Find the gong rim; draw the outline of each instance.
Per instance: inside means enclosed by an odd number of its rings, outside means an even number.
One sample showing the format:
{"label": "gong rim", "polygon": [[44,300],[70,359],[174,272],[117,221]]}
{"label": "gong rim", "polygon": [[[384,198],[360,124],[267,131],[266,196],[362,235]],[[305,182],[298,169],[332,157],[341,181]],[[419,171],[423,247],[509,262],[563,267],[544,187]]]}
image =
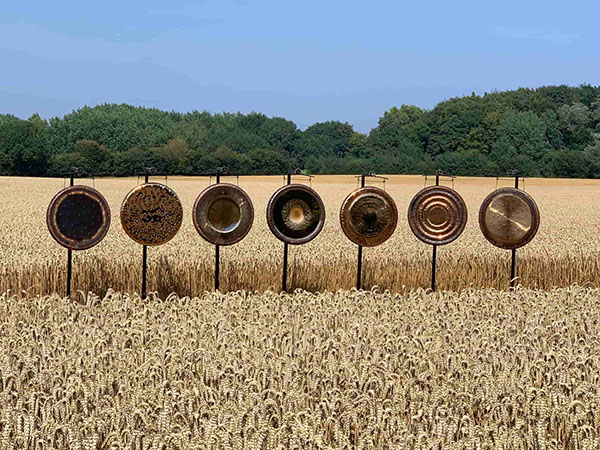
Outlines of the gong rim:
{"label": "gong rim", "polygon": [[461,195],[453,189],[446,186],[429,186],[418,192],[411,200],[408,211],[408,221],[413,234],[422,241],[431,245],[446,245],[457,239],[463,232],[466,226],[468,215],[467,207]]}
{"label": "gong rim", "polygon": [[[212,244],[216,245],[225,246],[234,244],[242,240],[248,233],[253,225],[254,215],[254,208],[251,200],[247,193],[238,186],[228,183],[219,183],[207,187],[199,194],[193,206],[192,217],[195,228],[202,238]],[[228,226],[232,229],[225,229],[219,228],[209,219],[212,204],[213,206],[218,201],[224,199],[231,200],[238,208],[237,213],[239,217],[234,227]]]}
{"label": "gong rim", "polygon": [[[349,240],[358,245],[365,247],[375,247],[387,241],[393,234],[397,226],[398,218],[398,213],[396,205],[391,195],[382,189],[374,186],[368,186],[359,188],[353,191],[345,198],[340,209],[340,224],[343,232]],[[359,232],[352,220],[353,207],[359,207],[359,201],[364,200],[369,197],[373,197],[383,201],[383,203],[389,210],[389,220],[381,230],[374,234],[368,235]]]}
{"label": "gong rim", "polygon": [[[121,204],[120,217],[122,228],[130,238],[141,245],[152,246],[158,246],[167,243],[179,232],[183,219],[183,209],[181,201],[173,189],[161,183],[149,182],[138,185],[128,193]],[[158,222],[159,226],[150,226]]]}
{"label": "gong rim", "polygon": [[[296,245],[304,244],[314,239],[321,231],[325,222],[326,214],[323,201],[317,192],[310,187],[302,184],[289,184],[278,189],[271,197],[267,205],[266,215],[269,228],[273,234],[280,240],[285,243]],[[284,219],[280,219],[278,214],[276,214],[275,208],[281,206],[280,204],[287,194],[289,195],[296,190],[302,197],[309,198],[312,204],[311,212],[318,209],[319,217],[317,221],[311,223],[312,230],[306,235],[295,237],[284,234],[280,228],[285,226],[280,223]]]}
{"label": "gong rim", "polygon": [[[535,236],[539,228],[540,220],[540,215],[538,207],[534,199],[526,192],[517,188],[505,187],[496,190],[487,195],[481,204],[479,212],[479,222],[480,228],[485,238],[495,246],[504,249],[514,249],[522,247],[528,244]],[[529,212],[531,216],[531,223],[528,230],[517,240],[504,238],[493,232],[494,226],[486,220],[488,209],[493,202],[503,196],[509,195],[514,196],[523,202],[529,208]],[[500,212],[498,214],[505,218],[509,222],[519,228],[524,226],[516,220],[508,218]]]}
{"label": "gong rim", "polygon": [[[106,200],[102,194],[94,188],[83,185],[75,185],[64,188],[55,195],[48,206],[46,217],[47,225],[49,231],[54,240],[64,247],[73,250],[86,250],[96,245],[103,240],[109,229],[111,221],[111,215],[109,206]],[[59,210],[64,201],[74,195],[82,195],[96,202],[100,209],[101,218],[100,225],[90,237],[79,239],[69,237],[62,230],[58,218],[64,213]]]}

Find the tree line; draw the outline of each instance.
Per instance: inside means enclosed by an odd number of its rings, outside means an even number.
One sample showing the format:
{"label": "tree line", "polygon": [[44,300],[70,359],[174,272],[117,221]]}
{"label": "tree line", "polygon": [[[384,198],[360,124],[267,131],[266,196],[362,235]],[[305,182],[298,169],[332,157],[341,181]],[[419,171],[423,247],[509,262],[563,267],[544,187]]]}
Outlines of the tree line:
{"label": "tree line", "polygon": [[380,117],[377,126],[366,134],[355,131],[350,124],[337,121],[317,123],[302,131],[291,121],[258,113],[243,114],[198,112],[181,113],[121,104],[108,104],[82,108],[64,116],[46,120],[35,114],[25,121],[7,113],[0,116],[0,175],[64,176],[74,165],[96,175],[126,176],[140,173],[143,167],[154,166],[161,173],[190,175],[213,172],[216,167],[227,166],[231,172],[254,174],[280,174],[296,168],[306,169],[310,173],[358,173],[373,172],[395,174],[432,173],[438,169],[453,175],[494,176],[503,174],[510,169],[517,169],[526,176],[600,178],[600,87],[585,85],[571,87],[562,85],[491,93],[453,98],[439,103],[431,111],[408,105],[391,108]]}

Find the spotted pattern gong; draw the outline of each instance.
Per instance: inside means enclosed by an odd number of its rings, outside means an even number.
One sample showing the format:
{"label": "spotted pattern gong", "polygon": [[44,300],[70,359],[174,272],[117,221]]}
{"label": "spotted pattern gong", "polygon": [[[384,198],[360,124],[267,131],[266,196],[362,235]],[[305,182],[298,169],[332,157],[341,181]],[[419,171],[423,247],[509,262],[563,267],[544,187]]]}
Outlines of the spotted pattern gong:
{"label": "spotted pattern gong", "polygon": [[291,184],[278,189],[269,200],[267,207],[267,220],[270,230],[277,238],[286,243],[295,245],[307,243],[316,237],[322,229],[325,221],[325,211],[323,202],[317,192],[310,187],[300,184]]}
{"label": "spotted pattern gong", "polygon": [[533,198],[525,192],[515,188],[508,187],[495,190],[484,199],[479,211],[479,220],[480,228],[486,239],[496,246],[505,249],[513,249],[521,247],[530,242],[536,234],[539,228],[540,216],[538,208]]}
{"label": "spotted pattern gong", "polygon": [[374,247],[386,241],[393,233],[397,225],[398,215],[396,206],[391,196],[385,190],[372,186],[357,189],[349,194],[344,201],[340,210],[340,222],[342,230],[349,239],[356,244],[366,247]]}
{"label": "spotted pattern gong", "polygon": [[50,203],[46,215],[48,228],[51,235],[60,245],[72,250],[83,250],[88,249],[99,243],[105,237],[110,225],[110,210],[107,202],[100,192],[90,187],[82,185],[74,185],[66,188],[57,193]]}
{"label": "spotted pattern gong", "polygon": [[464,230],[467,220],[467,207],[462,197],[454,190],[445,186],[429,186],[418,192],[413,198],[409,206],[408,219],[410,227],[417,238],[426,243],[433,245],[442,245],[450,243],[459,237]]}
{"label": "spotted pattern gong", "polygon": [[151,182],[139,185],[128,193],[121,206],[121,223],[124,230],[129,237],[141,245],[156,246],[166,243],[176,235],[182,223],[183,211],[181,202],[174,191],[164,184]]}
{"label": "spotted pattern gong", "polygon": [[194,205],[192,216],[195,228],[204,239],[213,244],[223,246],[235,244],[244,238],[252,227],[254,216],[254,210],[252,202],[244,190],[235,185],[227,183],[219,183],[210,186],[200,193]]}

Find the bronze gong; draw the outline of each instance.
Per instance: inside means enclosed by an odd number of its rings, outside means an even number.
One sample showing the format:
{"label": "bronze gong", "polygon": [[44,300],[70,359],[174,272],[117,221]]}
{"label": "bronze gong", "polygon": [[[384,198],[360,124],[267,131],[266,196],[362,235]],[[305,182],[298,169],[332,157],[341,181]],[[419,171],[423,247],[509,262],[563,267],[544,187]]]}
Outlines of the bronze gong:
{"label": "bronze gong", "polygon": [[110,225],[110,210],[107,202],[100,192],[90,187],[82,185],[74,185],[66,188],[57,193],[50,203],[46,215],[48,228],[51,235],[60,245],[72,250],[84,250],[92,247],[97,244],[105,237]]}
{"label": "bronze gong", "polygon": [[410,227],[416,237],[427,244],[436,245],[448,244],[458,238],[464,230],[467,220],[467,207],[462,197],[455,190],[445,186],[429,186],[418,192],[411,201],[408,211],[408,219]]}
{"label": "bronze gong", "polygon": [[129,237],[141,245],[154,246],[166,243],[176,235],[182,223],[183,211],[181,202],[174,191],[166,185],[159,183],[152,182],[139,185],[130,191],[123,201],[121,208],[121,223],[124,230]]}
{"label": "bronze gong", "polygon": [[487,240],[496,246],[505,249],[513,249],[521,247],[530,242],[536,234],[539,227],[540,217],[538,208],[533,198],[524,191],[510,187],[506,187],[495,190],[484,199],[479,211],[479,222],[481,230]]}
{"label": "bronze gong", "polygon": [[396,206],[391,196],[385,190],[372,186],[357,189],[349,194],[342,204],[340,212],[340,222],[342,230],[349,239],[356,244],[366,247],[374,247],[386,241],[393,233],[397,225],[398,215]]}
{"label": "bronze gong", "polygon": [[310,187],[300,184],[291,184],[282,187],[275,192],[269,201],[267,207],[267,220],[270,230],[277,238],[286,243],[295,245],[307,243],[316,237],[322,229],[325,221],[325,211],[323,202],[317,192]]}
{"label": "bronze gong", "polygon": [[235,185],[227,183],[218,183],[208,187],[201,192],[195,202],[192,215],[195,228],[204,239],[213,244],[223,246],[234,244],[243,239],[252,227],[254,216],[253,204],[245,191]]}

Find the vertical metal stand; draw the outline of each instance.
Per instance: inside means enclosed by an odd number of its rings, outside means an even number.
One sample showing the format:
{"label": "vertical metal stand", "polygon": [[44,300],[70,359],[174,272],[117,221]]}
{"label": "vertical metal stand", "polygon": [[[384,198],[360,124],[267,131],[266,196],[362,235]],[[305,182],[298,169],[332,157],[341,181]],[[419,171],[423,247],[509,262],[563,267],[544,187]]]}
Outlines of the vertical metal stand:
{"label": "vertical metal stand", "polygon": [[[366,178],[374,179],[378,179],[382,180],[383,184],[383,188],[385,191],[385,182],[389,179],[386,177],[378,175],[374,172],[370,172],[367,174],[356,175],[355,177],[357,180],[357,185],[360,184],[360,188],[364,188],[365,184]],[[363,246],[358,245],[357,268],[357,274],[356,289],[358,290],[362,289],[362,272]]]}
{"label": "vertical metal stand", "polygon": [[[515,283],[516,269],[516,249],[513,248],[511,251],[512,255],[511,256],[511,265],[510,286],[512,288],[514,288]],[[519,187],[519,176],[518,172],[515,171],[515,183],[514,185],[517,190]]]}
{"label": "vertical metal stand", "polygon": [[[284,242],[283,266],[282,283],[282,291],[285,292],[287,291],[287,283],[288,261],[288,248],[289,244],[286,242]],[[288,172],[287,177],[287,185],[291,184],[291,173]]]}
{"label": "vertical metal stand", "polygon": [[[220,266],[220,247],[217,243],[217,245],[215,245],[215,266],[214,281],[215,291],[219,290]],[[219,171],[217,171],[216,176],[216,183],[219,184],[220,182],[220,175]]]}
{"label": "vertical metal stand", "polygon": [[[142,280],[141,295],[142,299],[146,298],[147,294],[147,246],[143,244],[142,272]],[[147,169],[144,178],[144,182],[147,183],[149,182],[149,175]]]}
{"label": "vertical metal stand", "polygon": [[[357,278],[356,287],[359,291],[362,287],[362,257],[363,249],[362,245],[358,245],[358,249],[357,272]],[[360,179],[360,188],[365,187],[365,175],[363,174]]]}
{"label": "vertical metal stand", "polygon": [[[72,268],[72,250],[68,249],[67,272],[67,284],[66,289],[67,293],[66,294],[69,299],[71,295],[71,290]],[[70,186],[74,186],[74,168],[71,168],[70,175]]]}
{"label": "vertical metal stand", "polygon": [[[437,245],[433,245],[432,259],[431,282],[431,288],[432,292],[436,292],[436,272],[437,250]],[[440,173],[436,171],[436,186],[439,186]]]}

